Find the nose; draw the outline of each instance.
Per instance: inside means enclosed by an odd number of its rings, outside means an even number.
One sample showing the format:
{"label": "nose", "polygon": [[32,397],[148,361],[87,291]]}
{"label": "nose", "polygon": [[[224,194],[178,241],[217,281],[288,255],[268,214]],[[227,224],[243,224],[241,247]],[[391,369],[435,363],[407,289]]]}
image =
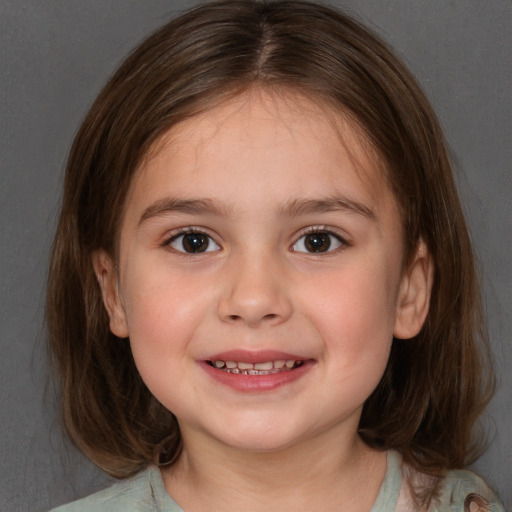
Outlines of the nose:
{"label": "nose", "polygon": [[292,305],[289,287],[283,271],[276,262],[262,255],[239,257],[236,261],[229,262],[227,270],[223,277],[222,294],[219,299],[217,309],[219,318],[224,322],[243,324],[253,328],[265,325],[278,325],[288,320],[292,313]]}

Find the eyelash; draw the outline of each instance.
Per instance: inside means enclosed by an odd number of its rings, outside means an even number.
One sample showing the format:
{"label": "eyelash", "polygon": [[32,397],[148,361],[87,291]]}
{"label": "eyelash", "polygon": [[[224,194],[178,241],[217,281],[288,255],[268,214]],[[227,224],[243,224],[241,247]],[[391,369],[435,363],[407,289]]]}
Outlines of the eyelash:
{"label": "eyelash", "polygon": [[[190,226],[191,227],[184,228],[175,233],[174,233],[163,242],[162,246],[170,248],[175,252],[182,255],[198,255],[203,254],[206,252],[215,252],[216,250],[220,250],[220,246],[210,234],[203,229]],[[181,250],[171,245],[181,238],[187,235],[197,235],[206,237],[208,241],[208,245],[204,251],[191,251]],[[213,243],[216,247],[214,251],[208,250]],[[181,241],[183,247],[184,240]]]}
{"label": "eyelash", "polygon": [[[330,254],[342,250],[351,245],[343,237],[332,229],[326,226],[313,226],[307,228],[301,232],[299,236],[291,246],[291,250],[295,252],[299,252],[307,254],[319,255],[326,254]],[[329,245],[325,251],[299,251],[294,248],[300,241],[309,235],[327,235],[329,238]],[[332,242],[333,237],[339,245],[337,247],[331,248]]]}
{"label": "eyelash", "polygon": [[[307,228],[300,233],[295,242],[291,245],[290,250],[294,252],[317,255],[328,254],[342,250],[350,245],[345,239],[331,229],[325,226],[313,226]],[[220,246],[210,234],[204,229],[191,226],[180,230],[164,240],[161,246],[170,248],[177,253],[183,255],[199,255],[208,252],[215,252],[222,249]],[[187,235],[195,235],[207,237],[208,244],[204,250],[196,251],[192,251],[182,250],[176,247],[173,247],[173,243],[177,242],[181,238]],[[329,242],[326,250],[297,250],[296,246],[309,235],[327,235]],[[333,237],[337,246],[331,249]],[[210,246],[214,243],[215,247],[212,251]],[[183,248],[184,238],[181,243]],[[301,244],[305,247],[305,241]]]}

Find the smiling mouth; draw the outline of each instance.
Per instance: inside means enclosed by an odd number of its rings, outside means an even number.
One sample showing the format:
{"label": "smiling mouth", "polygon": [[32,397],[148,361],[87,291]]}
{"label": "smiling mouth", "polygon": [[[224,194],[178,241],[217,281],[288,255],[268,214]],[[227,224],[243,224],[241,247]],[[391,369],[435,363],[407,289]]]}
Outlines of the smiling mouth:
{"label": "smiling mouth", "polygon": [[302,366],[305,362],[302,360],[279,360],[256,363],[251,363],[232,361],[214,360],[216,361],[206,361],[210,366],[226,373],[235,374],[256,376],[261,375],[269,375],[291,371]]}

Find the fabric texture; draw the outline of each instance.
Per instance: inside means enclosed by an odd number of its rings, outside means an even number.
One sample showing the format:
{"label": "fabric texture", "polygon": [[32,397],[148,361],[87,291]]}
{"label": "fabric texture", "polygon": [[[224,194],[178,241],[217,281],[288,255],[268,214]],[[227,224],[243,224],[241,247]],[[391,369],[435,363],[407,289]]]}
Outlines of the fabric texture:
{"label": "fabric texture", "polygon": [[[159,469],[153,465],[129,479],[121,481],[104,490],[72,503],[54,509],[50,512],[184,512],[169,495],[166,490]],[[488,508],[479,508],[474,505],[470,508],[470,512],[486,511],[491,512],[505,512],[503,507],[482,479],[470,471],[458,470],[448,472],[442,483],[438,502],[433,505],[429,512],[464,512],[464,503],[467,497],[474,493],[484,498],[489,504]],[[403,478],[402,460],[398,453],[390,451],[387,456],[387,471],[376,500],[370,512],[412,512],[414,508],[409,490]],[[419,474],[412,474],[413,481],[425,483],[429,478]]]}

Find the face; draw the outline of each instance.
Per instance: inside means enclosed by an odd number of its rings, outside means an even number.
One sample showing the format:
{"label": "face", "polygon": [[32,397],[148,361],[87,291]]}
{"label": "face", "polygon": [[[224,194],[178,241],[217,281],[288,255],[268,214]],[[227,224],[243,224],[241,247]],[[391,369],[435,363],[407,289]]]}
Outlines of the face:
{"label": "face", "polygon": [[94,260],[115,335],[128,337],[139,373],[155,397],[176,415],[185,438],[190,432],[230,447],[260,451],[280,450],[331,433],[355,437],[362,406],[377,385],[386,366],[393,336],[407,337],[417,334],[427,310],[419,298],[428,293],[428,267],[420,249],[411,269],[402,270],[402,227],[394,199],[385,182],[383,166],[361,148],[360,137],[347,121],[334,118],[304,99],[251,93],[174,126],[156,145],[131,184],[122,221],[118,272],[106,254],[96,253]]}

